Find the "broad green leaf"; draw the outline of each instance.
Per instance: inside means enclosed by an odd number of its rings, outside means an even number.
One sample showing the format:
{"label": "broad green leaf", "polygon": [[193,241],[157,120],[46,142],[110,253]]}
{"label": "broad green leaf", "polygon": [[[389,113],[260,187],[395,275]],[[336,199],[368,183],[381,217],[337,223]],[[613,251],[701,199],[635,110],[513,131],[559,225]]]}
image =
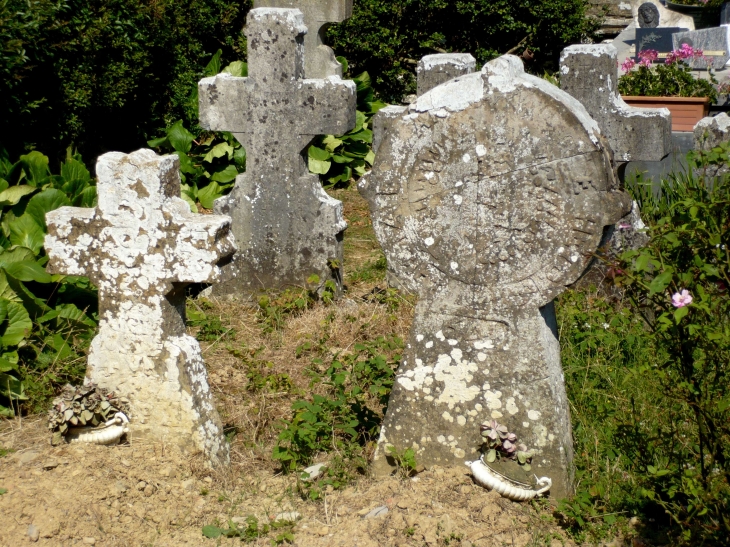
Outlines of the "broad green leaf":
{"label": "broad green leaf", "polygon": [[211,162],[216,158],[227,156],[229,157],[233,154],[234,150],[232,146],[225,142],[218,144],[211,149],[204,157],[203,161],[207,162]]}
{"label": "broad green leaf", "polygon": [[26,179],[30,185],[37,187],[43,185],[50,174],[49,168],[48,167],[49,161],[48,157],[37,151],[33,151],[25,155],[20,156],[19,162],[22,166]]}
{"label": "broad green leaf", "polygon": [[73,158],[68,158],[61,166],[60,173],[65,182],[76,181],[81,181],[88,184],[91,180],[91,175],[89,171],[83,163]]}
{"label": "broad green leaf", "polygon": [[4,178],[0,177],[0,192],[4,191],[5,190],[9,187],[9,183]]}
{"label": "broad green leaf", "polygon": [[246,167],[246,157],[247,159],[246,151],[241,145],[235,149],[233,157],[234,162],[239,170],[240,171],[244,171]]}
{"label": "broad green leaf", "polygon": [[45,234],[44,230],[35,220],[32,216],[26,213],[19,217],[9,224],[9,239],[15,245],[26,247],[30,249],[37,254],[42,247]]}
{"label": "broad green leaf", "polygon": [[0,341],[4,346],[17,346],[30,332],[32,327],[32,323],[28,313],[23,305],[15,302],[7,302],[7,323]]}
{"label": "broad green leaf", "polygon": [[222,51],[220,48],[212,57],[211,59],[204,69],[204,73],[206,77],[215,76],[220,72]]}
{"label": "broad green leaf", "polygon": [[198,200],[203,207],[207,209],[213,209],[215,200],[223,196],[223,189],[216,181],[211,181],[208,185],[203,188],[198,190],[197,194]]}
{"label": "broad green leaf", "polygon": [[26,282],[31,281],[42,283],[50,283],[52,280],[51,275],[46,272],[35,260],[26,260],[28,261],[14,262],[5,265],[4,268],[7,274],[20,281]]}
{"label": "broad green leaf", "polygon": [[8,283],[6,275],[4,270],[0,268],[0,299],[12,301],[17,302],[21,301],[17,294],[11,288]]}
{"label": "broad green leaf", "polygon": [[177,151],[174,153],[178,156],[180,163],[180,171],[186,174],[195,175],[198,173],[198,169],[195,166],[191,158],[186,154],[182,152]]}
{"label": "broad green leaf", "polygon": [[31,260],[35,260],[35,255],[32,250],[25,247],[14,247],[13,249],[0,252],[0,267],[3,267],[8,264],[16,262]]}
{"label": "broad green leaf", "polygon": [[213,539],[219,538],[223,534],[224,530],[213,525],[209,525],[202,528],[202,533],[205,537]]}
{"label": "broad green leaf", "polygon": [[168,129],[167,137],[170,143],[175,150],[186,154],[191,150],[191,145],[194,140],[194,136],[188,130],[184,128],[182,120],[179,120]]}
{"label": "broad green leaf", "polygon": [[97,323],[92,319],[82,310],[72,303],[67,303],[58,305],[55,310],[58,312],[58,318],[66,319],[84,324],[91,327],[96,327]]}
{"label": "broad green leaf", "polygon": [[490,449],[487,454],[485,458],[487,462],[492,463],[496,460],[496,450],[494,449]]}
{"label": "broad green leaf", "polygon": [[331,153],[326,150],[314,146],[310,146],[308,152],[308,156],[309,172],[317,174],[326,174],[329,170],[332,162],[328,161],[331,157]]}
{"label": "broad green leaf", "polygon": [[7,307],[9,303],[9,301],[4,299],[0,299],[0,325],[6,319],[7,315]]}
{"label": "broad green leaf", "polygon": [[322,139],[322,143],[325,147],[328,152],[333,153],[337,148],[343,144],[343,141],[339,139],[332,135],[328,135]]}
{"label": "broad green leaf", "polygon": [[331,162],[325,161],[317,160],[309,156],[308,167],[310,172],[316,174],[324,175],[327,174],[331,166]]}
{"label": "broad green leaf", "polygon": [[689,309],[689,307],[684,306],[686,307],[681,307],[676,309],[674,313],[674,318],[676,323],[679,324],[682,318],[683,318],[688,315]]}
{"label": "broad green leaf", "polygon": [[163,147],[167,144],[169,146],[171,146],[168,140],[167,136],[163,137],[157,138],[156,139],[152,139],[147,141],[147,145],[151,148],[154,148]]}
{"label": "broad green leaf", "polygon": [[660,293],[664,291],[672,281],[673,273],[672,269],[668,269],[668,270],[660,274],[653,279],[649,286],[650,294]]}
{"label": "broad green leaf", "polygon": [[348,157],[339,155],[333,154],[331,158],[333,162],[340,164],[348,164],[353,161],[353,159]]}
{"label": "broad green leaf", "polygon": [[43,228],[44,232],[47,230],[45,218],[46,213],[63,206],[70,206],[71,203],[64,192],[54,189],[47,189],[33,196],[30,200],[26,208],[26,214],[30,215],[35,220],[37,224]]}
{"label": "broad green leaf", "polygon": [[238,171],[234,165],[227,165],[226,167],[220,170],[213,173],[210,178],[212,182],[224,183],[228,183],[233,181],[238,175]]}
{"label": "broad green leaf", "polygon": [[17,302],[22,305],[33,318],[38,317],[46,313],[50,310],[45,301],[41,300],[28,290],[22,282],[9,275],[5,275],[5,270],[0,270],[0,275],[5,278],[7,285],[11,291],[9,300]]}
{"label": "broad green leaf", "polygon": [[225,67],[221,72],[230,74],[235,77],[248,77],[248,67],[246,62],[240,61],[234,61]]}
{"label": "broad green leaf", "polygon": [[342,66],[343,68],[343,73],[344,75],[347,71],[349,65],[347,60],[345,57],[341,56],[337,56],[336,59]]}
{"label": "broad green leaf", "polygon": [[95,207],[97,202],[97,190],[95,186],[90,186],[83,190],[79,196],[74,201],[74,206],[88,208]]}
{"label": "broad green leaf", "polygon": [[373,151],[371,149],[365,157],[364,159],[371,167],[373,164],[375,159],[375,155]]}
{"label": "broad green leaf", "polygon": [[25,196],[34,193],[38,189],[28,185],[20,185],[18,186],[13,186],[0,192],[0,206],[15,205]]}
{"label": "broad green leaf", "polygon": [[345,148],[342,152],[342,155],[353,158],[364,159],[371,150],[369,145],[366,143],[358,141],[351,141]]}
{"label": "broad green leaf", "polygon": [[345,141],[356,141],[366,143],[371,143],[373,135],[371,130],[367,129],[361,129],[357,132],[349,133],[341,138]]}
{"label": "broad green leaf", "polygon": [[319,148],[315,146],[310,146],[308,150],[308,154],[309,158],[322,161],[328,161],[331,157],[331,153],[326,150]]}
{"label": "broad green leaf", "polygon": [[0,373],[0,394],[2,394],[6,397],[13,400],[27,400],[27,397],[24,392],[24,387],[21,381],[13,376],[5,373]]}

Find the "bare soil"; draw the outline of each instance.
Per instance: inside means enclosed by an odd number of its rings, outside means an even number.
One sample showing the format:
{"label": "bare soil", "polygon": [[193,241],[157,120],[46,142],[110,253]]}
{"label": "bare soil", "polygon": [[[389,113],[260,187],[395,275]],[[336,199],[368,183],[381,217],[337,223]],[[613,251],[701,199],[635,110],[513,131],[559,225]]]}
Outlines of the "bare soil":
{"label": "bare soil", "polygon": [[[213,299],[191,301],[189,306],[219,323],[201,341],[217,406],[231,438],[231,467],[225,470],[210,471],[199,456],[181,451],[180,447],[131,439],[129,443],[111,447],[72,444],[51,448],[45,416],[30,416],[0,423],[0,449],[0,460],[0,497],[0,547],[14,547],[27,543],[54,546],[88,545],[109,546],[193,546],[240,545],[239,537],[208,539],[201,532],[206,525],[247,527],[255,516],[260,534],[251,532],[245,540],[250,545],[294,544],[301,547],[318,546],[454,546],[573,546],[555,522],[549,502],[513,503],[472,483],[468,468],[429,468],[412,477],[396,476],[377,481],[365,475],[356,476],[344,490],[326,489],[322,500],[310,501],[299,493],[296,474],[283,474],[271,455],[281,421],[291,417],[291,402],[320,388],[311,384],[311,358],[351,352],[355,344],[382,336],[406,337],[411,322],[413,299],[401,296],[395,306],[372,297],[385,291],[384,280],[357,276],[380,257],[365,205],[354,188],[333,193],[343,201],[350,228],[346,234],[346,297],[331,306],[317,304],[303,312],[284,318],[278,329],[265,329],[254,305]],[[198,337],[205,326],[190,329]],[[285,517],[296,521],[283,525],[281,512]],[[314,349],[302,353],[305,342]],[[315,460],[327,462],[327,453]]]}

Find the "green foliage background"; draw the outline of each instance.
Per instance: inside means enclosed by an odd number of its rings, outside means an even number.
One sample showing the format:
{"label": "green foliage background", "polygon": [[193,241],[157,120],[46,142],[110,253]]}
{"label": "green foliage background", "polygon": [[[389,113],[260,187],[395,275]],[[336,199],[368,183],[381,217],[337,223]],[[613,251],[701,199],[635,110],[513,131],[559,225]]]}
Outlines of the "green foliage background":
{"label": "green foliage background", "polygon": [[[387,102],[399,102],[405,94],[415,93],[415,69],[418,61],[423,55],[447,52],[467,52],[474,55],[480,65],[515,48],[514,53],[520,55],[529,49],[525,56],[527,69],[540,74],[544,69],[556,66],[559,53],[568,44],[580,42],[583,36],[592,33],[595,28],[594,23],[585,18],[585,0],[365,0],[355,0],[353,17],[339,25],[332,26],[328,32],[329,42],[337,53],[347,58],[354,73],[367,71],[373,79],[373,84],[380,97]],[[527,61],[533,54],[535,59]]]}
{"label": "green foliage background", "polygon": [[189,126],[197,124],[197,108],[191,101],[191,94],[210,54],[222,48],[225,58],[245,58],[245,39],[240,32],[252,0],[191,0],[187,2],[140,0],[0,0],[0,141],[13,157],[31,148],[42,150],[51,157],[53,165],[64,156],[65,149],[73,142],[85,158],[93,158],[108,150],[130,151],[145,145],[145,141],[177,119],[184,119]]}

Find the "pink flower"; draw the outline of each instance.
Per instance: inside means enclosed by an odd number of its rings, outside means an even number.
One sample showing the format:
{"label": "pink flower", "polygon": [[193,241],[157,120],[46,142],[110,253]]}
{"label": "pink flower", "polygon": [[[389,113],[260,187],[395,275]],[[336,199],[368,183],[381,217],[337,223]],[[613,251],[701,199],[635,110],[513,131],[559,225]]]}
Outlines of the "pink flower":
{"label": "pink flower", "polygon": [[636,64],[634,60],[633,59],[629,57],[623,62],[621,66],[622,70],[626,73],[632,70]]}
{"label": "pink flower", "polygon": [[672,305],[678,308],[684,307],[692,303],[693,299],[688,290],[684,289],[680,292],[676,293],[672,296]]}

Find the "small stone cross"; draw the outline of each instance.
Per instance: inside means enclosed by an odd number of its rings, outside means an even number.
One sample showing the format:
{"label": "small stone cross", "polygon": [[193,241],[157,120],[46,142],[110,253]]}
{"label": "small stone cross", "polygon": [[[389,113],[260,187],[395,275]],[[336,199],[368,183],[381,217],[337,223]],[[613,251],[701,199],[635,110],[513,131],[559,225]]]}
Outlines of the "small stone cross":
{"label": "small stone cross", "polygon": [[[419,296],[413,324],[390,398],[373,464],[376,475],[392,471],[386,454],[391,446],[398,454],[412,448],[423,465],[459,465],[479,457],[481,423],[497,420],[529,447],[538,451],[532,462],[533,472],[552,479],[552,495],[559,498],[572,493],[572,440],[569,411],[563,378],[553,300],[584,273],[604,236],[604,230],[629,210],[630,201],[614,177],[607,144],[598,127],[579,102],[542,79],[526,74],[518,57],[505,56],[488,63],[481,72],[463,75],[431,90],[390,121],[377,152],[374,167],[358,186],[370,205],[374,229],[392,271],[404,287]],[[512,474],[504,461],[496,463],[503,474]],[[531,475],[514,478],[528,483]]]}
{"label": "small stone cross", "polygon": [[668,110],[662,109],[631,107],[624,102],[617,90],[617,50],[612,44],[597,44],[593,45],[573,45],[563,50],[560,60],[560,87],[581,102],[588,112],[596,121],[609,142],[616,161],[659,161],[671,151],[671,118]]}
{"label": "small stone cross", "polygon": [[235,278],[226,282],[223,291],[228,293],[300,285],[312,274],[341,283],[339,271],[342,260],[342,232],[347,226],[342,216],[342,204],[324,192],[317,176],[308,174],[305,151],[315,136],[321,134],[344,134],[355,125],[356,88],[354,83],[332,76],[326,79],[303,79],[304,48],[302,39],[307,30],[301,12],[295,9],[261,8],[249,11],[246,30],[248,40],[249,78],[238,78],[223,74],[199,82],[200,124],[208,129],[231,131],[247,150],[247,172],[239,177],[231,194],[216,203],[216,212],[230,214],[239,252],[235,258]]}
{"label": "small stone cross", "polygon": [[336,59],[333,50],[324,44],[324,35],[329,24],[341,22],[352,16],[353,0],[255,0],[254,7],[259,8],[271,7],[276,8],[295,8],[302,11],[308,31],[304,38],[305,55],[304,64],[304,74],[306,78],[325,78],[332,75],[343,76],[342,66]]}
{"label": "small stone cross", "polygon": [[98,159],[98,206],[93,209],[63,207],[47,214],[48,233],[44,244],[49,257],[48,272],[88,277],[99,287],[100,333],[92,340],[88,363],[87,379],[101,386],[118,392],[131,400],[131,427],[133,435],[171,442],[203,451],[213,465],[228,463],[228,449],[208,385],[206,371],[197,341],[185,333],[185,286],[191,283],[209,283],[217,281],[220,274],[219,264],[235,252],[229,218],[220,216],[192,214],[180,195],[179,159],[175,156],[158,157],[152,150],[140,150],[128,155],[116,152],[105,154]]}

